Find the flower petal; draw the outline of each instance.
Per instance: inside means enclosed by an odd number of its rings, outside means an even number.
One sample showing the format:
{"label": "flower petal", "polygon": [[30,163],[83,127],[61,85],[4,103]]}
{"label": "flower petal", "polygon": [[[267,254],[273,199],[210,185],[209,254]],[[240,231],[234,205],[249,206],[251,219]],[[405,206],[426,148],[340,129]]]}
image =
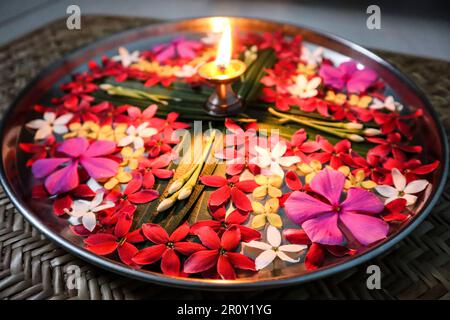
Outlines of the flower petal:
{"label": "flower petal", "polygon": [[165,229],[159,225],[157,224],[151,223],[147,223],[142,225],[142,231],[145,237],[151,241],[156,244],[166,244],[169,240],[169,236]]}
{"label": "flower petal", "polygon": [[159,192],[156,190],[141,190],[141,191],[128,195],[128,200],[133,203],[139,204],[151,202],[159,197]]}
{"label": "flower petal", "polygon": [[384,197],[389,198],[396,197],[398,196],[398,192],[397,189],[391,186],[385,185],[379,185],[375,187],[375,189],[378,193]]}
{"label": "flower petal", "polygon": [[315,270],[322,266],[325,256],[325,251],[322,245],[313,242],[305,257],[305,265],[308,270]]}
{"label": "flower petal", "polygon": [[404,192],[407,194],[413,194],[418,193],[424,190],[427,186],[429,184],[427,180],[422,179],[420,180],[416,180],[411,182],[405,187]]}
{"label": "flower petal", "polygon": [[338,214],[334,213],[327,213],[306,221],[301,225],[312,242],[316,242],[321,244],[336,245],[341,244],[344,240],[343,234],[338,227]]}
{"label": "flower petal", "polygon": [[271,225],[269,225],[267,229],[267,235],[266,233],[268,243],[274,248],[278,248],[280,246],[281,242],[281,234],[279,230],[275,227]]}
{"label": "flower petal", "polygon": [[101,156],[108,155],[114,152],[116,148],[116,146],[115,142],[111,141],[96,140],[92,143],[91,143],[87,150],[83,153],[83,157],[91,158],[93,157],[97,157]]}
{"label": "flower petal", "polygon": [[199,238],[203,245],[210,249],[219,249],[221,246],[221,241],[218,236],[214,231],[212,228],[206,226],[204,227],[198,228],[195,232],[195,233]]}
{"label": "flower petal", "polygon": [[72,161],[69,165],[63,168],[56,171],[47,177],[45,181],[45,186],[49,193],[53,195],[69,191],[76,188],[79,184],[78,167],[78,161]]}
{"label": "flower petal", "polygon": [[227,181],[224,177],[212,175],[208,175],[210,176],[202,176],[200,177],[200,181],[204,184],[211,187],[222,187],[226,185],[227,185]]}
{"label": "flower petal", "polygon": [[307,247],[306,245],[290,244],[286,244],[288,245],[283,245],[278,248],[280,251],[296,253],[306,249]]}
{"label": "flower petal", "polygon": [[132,259],[133,262],[139,265],[145,265],[152,264],[158,261],[162,258],[163,253],[167,250],[167,248],[165,244],[159,244],[145,248],[137,253]]}
{"label": "flower petal", "polygon": [[108,178],[113,176],[117,173],[119,165],[116,161],[106,158],[88,158],[82,157],[80,162],[84,169],[88,172],[89,176],[95,179],[99,179]]}
{"label": "flower petal", "polygon": [[261,241],[254,241],[254,240],[245,244],[245,246],[262,250],[271,250],[272,248],[273,247],[269,244]]}
{"label": "flower petal", "polygon": [[309,219],[313,218],[323,213],[330,212],[333,207],[311,196],[304,192],[294,191],[284,203],[286,215],[290,218],[290,220],[297,224],[301,224],[305,221]]}
{"label": "flower petal", "polygon": [[161,269],[163,273],[169,275],[178,276],[180,272],[180,266],[181,264],[180,259],[177,254],[176,254],[174,249],[168,249],[163,253],[161,263]]}
{"label": "flower petal", "polygon": [[185,261],[183,271],[186,273],[197,273],[205,271],[210,269],[215,266],[218,260],[219,256],[218,250],[203,250],[194,253]]}
{"label": "flower petal", "polygon": [[226,256],[222,255],[220,255],[218,259],[217,266],[217,271],[221,278],[225,280],[233,280],[237,277],[236,276],[234,269],[229,260]]}
{"label": "flower petal", "polygon": [[399,191],[404,191],[406,184],[406,179],[403,175],[397,168],[393,168],[392,171],[392,176],[395,188]]}
{"label": "flower petal", "polygon": [[237,187],[233,187],[232,189],[231,187],[231,198],[234,205],[239,209],[247,212],[252,210],[252,207],[251,202],[243,192],[239,189]]}
{"label": "flower petal", "polygon": [[309,239],[304,230],[300,229],[286,229],[282,231],[284,236],[290,243],[304,245],[310,245],[311,243],[310,239]]}
{"label": "flower petal", "polygon": [[72,157],[78,157],[83,154],[85,153],[89,146],[89,141],[85,138],[72,138],[70,139],[65,140],[58,146],[57,150]]}
{"label": "flower petal", "polygon": [[190,229],[190,227],[188,223],[186,222],[182,224],[179,227],[173,231],[169,238],[169,240],[173,242],[177,242],[181,241],[186,238],[189,233]]}
{"label": "flower petal", "polygon": [[289,167],[296,163],[300,162],[302,160],[297,156],[285,156],[287,157],[283,157],[279,159],[278,158],[278,162],[281,166],[285,167]]}
{"label": "flower petal", "polygon": [[132,258],[137,254],[139,250],[133,245],[131,243],[125,242],[120,246],[118,248],[118,253],[120,260],[124,263],[128,265],[132,265],[134,263],[133,262]]}
{"label": "flower petal", "polygon": [[276,252],[278,257],[282,260],[288,262],[292,263],[296,263],[300,261],[300,257],[296,259],[292,258],[282,251],[280,251],[280,250]]}
{"label": "flower petal", "polygon": [[339,204],[339,202],[344,185],[345,181],[345,176],[341,172],[328,168],[321,171],[315,175],[310,184],[311,189],[321,195],[325,197],[329,200],[332,205]]}
{"label": "flower petal", "polygon": [[203,250],[206,250],[206,248],[202,245],[198,243],[192,242],[176,242],[174,245],[174,249],[178,252],[184,255],[188,256],[194,253],[195,252]]}
{"label": "flower petal", "polygon": [[35,178],[42,178],[47,176],[51,173],[55,171],[59,166],[71,160],[70,158],[49,158],[47,159],[40,159],[33,163],[32,168],[32,172]]}
{"label": "flower petal", "polygon": [[345,212],[340,215],[341,221],[349,230],[352,234],[360,243],[364,245],[368,245],[376,241],[383,239],[387,236],[389,229],[389,225],[381,219],[363,214],[358,214]]}
{"label": "flower petal", "polygon": [[99,255],[106,255],[111,253],[115,251],[118,246],[115,235],[100,233],[92,235],[85,239],[86,249]]}
{"label": "flower petal", "polygon": [[231,189],[228,185],[225,185],[211,193],[209,198],[208,203],[211,206],[217,207],[220,206],[227,201],[230,197],[230,193]]}
{"label": "flower petal", "polygon": [[241,239],[240,231],[238,227],[236,226],[232,226],[223,233],[220,244],[222,248],[223,248],[227,251],[231,251],[235,249],[240,243]]}
{"label": "flower petal", "polygon": [[228,252],[226,255],[229,260],[234,267],[238,269],[245,270],[250,270],[255,271],[255,263],[253,260],[246,256],[240,253],[232,252]]}
{"label": "flower petal", "polygon": [[263,269],[273,262],[273,261],[277,256],[276,252],[272,250],[267,250],[265,251],[264,251],[256,257],[255,262],[255,264],[256,270],[260,270]]}
{"label": "flower petal", "polygon": [[384,209],[384,205],[375,194],[366,190],[359,188],[350,188],[347,193],[347,198],[342,204],[342,210],[345,210],[345,212],[354,212],[374,214],[379,213]]}

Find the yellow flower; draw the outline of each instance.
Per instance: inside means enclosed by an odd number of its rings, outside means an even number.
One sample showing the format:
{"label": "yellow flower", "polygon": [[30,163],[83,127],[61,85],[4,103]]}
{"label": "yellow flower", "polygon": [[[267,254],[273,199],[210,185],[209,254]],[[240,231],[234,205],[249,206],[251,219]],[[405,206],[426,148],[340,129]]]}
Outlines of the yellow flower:
{"label": "yellow flower", "polygon": [[121,151],[121,154],[123,158],[123,160],[120,166],[127,166],[132,170],[136,169],[137,168],[139,163],[138,160],[143,154],[145,150],[145,148],[140,148],[136,150],[133,150],[133,148],[126,146],[128,147],[124,147]]}
{"label": "yellow flower", "polygon": [[124,123],[120,123],[115,125],[114,132],[115,141],[118,143],[119,141],[127,135],[126,132],[128,128],[128,125]]}
{"label": "yellow flower", "polygon": [[[87,121],[82,124],[78,123],[73,123],[69,125],[70,132],[64,135],[64,138],[83,137],[91,139],[100,140],[115,141],[115,132],[111,125],[100,126],[96,123],[92,121]],[[125,133],[126,126],[124,131]]]}
{"label": "yellow flower", "polygon": [[69,128],[70,132],[64,135],[65,139],[69,138],[78,137],[83,137],[91,139],[97,139],[100,126],[94,122],[92,121],[87,121],[82,124],[77,122],[75,123],[70,123]]}
{"label": "yellow flower", "polygon": [[374,181],[370,180],[365,180],[365,175],[364,170],[358,170],[354,176],[352,173],[348,173],[345,183],[344,188],[347,190],[352,187],[355,187],[367,189],[371,189],[377,186],[377,185]]}
{"label": "yellow flower", "polygon": [[214,49],[207,49],[199,56],[191,60],[188,64],[194,67],[196,67],[199,65],[209,61],[216,56],[216,50]]}
{"label": "yellow flower", "polygon": [[114,131],[111,125],[104,125],[99,128],[98,133],[97,139],[100,140],[115,141],[115,138]]}
{"label": "yellow flower", "polygon": [[316,174],[322,170],[322,165],[320,161],[316,160],[311,160],[309,164],[303,163],[298,164],[298,168],[300,172],[300,175],[305,176],[305,181],[308,185],[309,184]]}
{"label": "yellow flower", "polygon": [[327,91],[325,98],[326,101],[331,102],[337,105],[342,105],[346,102],[347,98],[345,94],[341,93],[336,94],[334,91]]}
{"label": "yellow flower", "polygon": [[352,94],[353,95],[350,95],[348,102],[349,105],[354,106],[361,108],[368,108],[368,107],[372,100],[372,97],[365,95],[360,97],[360,96]]}
{"label": "yellow flower", "polygon": [[253,197],[260,200],[264,199],[268,194],[272,198],[277,198],[282,196],[282,192],[280,189],[282,185],[283,178],[277,175],[272,175],[268,177],[262,175],[258,175],[255,177],[255,181],[260,187],[255,188],[253,192]]}
{"label": "yellow flower", "polygon": [[120,184],[129,182],[132,178],[132,175],[128,172],[124,171],[123,167],[119,167],[118,171],[116,175],[108,179],[104,185],[104,189],[110,190],[114,188]]}
{"label": "yellow flower", "polygon": [[310,65],[306,65],[303,63],[299,63],[297,67],[297,73],[309,76],[315,75],[315,67]]}
{"label": "yellow flower", "polygon": [[176,66],[160,65],[159,62],[155,61],[150,62],[146,60],[142,59],[140,61],[132,65],[131,68],[134,68],[143,71],[154,73],[162,77],[169,77],[173,76],[176,71],[180,69],[180,67]]}
{"label": "yellow flower", "polygon": [[260,229],[264,227],[267,222],[274,227],[281,228],[283,224],[280,216],[278,213],[279,206],[279,202],[277,198],[271,198],[263,205],[258,202],[252,202],[252,207],[254,216],[251,224],[254,229]]}

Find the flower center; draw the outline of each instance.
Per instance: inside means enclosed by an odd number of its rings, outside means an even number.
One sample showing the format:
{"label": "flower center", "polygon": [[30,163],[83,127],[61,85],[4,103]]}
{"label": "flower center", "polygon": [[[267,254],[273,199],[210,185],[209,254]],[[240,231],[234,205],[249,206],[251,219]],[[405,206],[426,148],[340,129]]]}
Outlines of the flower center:
{"label": "flower center", "polygon": [[118,241],[118,245],[121,246],[125,243],[126,239],[124,236],[123,238],[122,238]]}
{"label": "flower center", "polygon": [[333,211],[336,212],[340,212],[341,210],[341,206],[339,205],[333,205]]}
{"label": "flower center", "polygon": [[224,248],[220,248],[219,253],[221,255],[225,255],[226,254],[226,250]]}
{"label": "flower center", "polygon": [[167,242],[166,245],[168,248],[173,249],[174,247],[174,242]]}

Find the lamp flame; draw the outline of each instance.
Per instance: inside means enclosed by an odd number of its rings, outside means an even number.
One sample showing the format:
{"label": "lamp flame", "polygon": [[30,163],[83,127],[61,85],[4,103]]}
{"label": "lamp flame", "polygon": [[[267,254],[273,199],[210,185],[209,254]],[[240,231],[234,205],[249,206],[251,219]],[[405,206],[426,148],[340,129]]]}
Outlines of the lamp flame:
{"label": "lamp flame", "polygon": [[218,45],[217,55],[215,61],[216,65],[220,68],[224,69],[229,65],[231,58],[232,49],[231,32],[231,27],[229,22],[228,19],[224,25],[224,26],[221,38]]}

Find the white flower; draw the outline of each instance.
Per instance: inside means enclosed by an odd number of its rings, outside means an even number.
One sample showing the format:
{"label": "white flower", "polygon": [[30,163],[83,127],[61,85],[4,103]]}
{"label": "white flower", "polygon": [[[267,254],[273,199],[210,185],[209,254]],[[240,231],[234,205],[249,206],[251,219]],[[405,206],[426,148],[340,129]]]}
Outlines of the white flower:
{"label": "white flower", "polygon": [[381,195],[386,198],[385,203],[386,204],[396,199],[401,198],[405,199],[407,201],[407,205],[411,205],[415,203],[417,199],[417,196],[413,195],[422,191],[426,188],[429,183],[428,181],[423,179],[410,182],[411,183],[406,184],[406,179],[396,167],[392,171],[393,182],[395,187],[387,185],[380,185],[375,187],[375,190]]}
{"label": "white flower", "polygon": [[180,70],[176,70],[174,73],[175,76],[181,78],[189,78],[193,76],[197,73],[197,67],[194,67],[190,65],[183,65],[181,69]]}
{"label": "white flower", "polygon": [[301,55],[300,59],[305,62],[308,66],[315,67],[322,62],[323,48],[321,47],[317,47],[312,53],[307,47],[303,46],[301,51]]}
{"label": "white flower", "polygon": [[150,137],[154,135],[158,132],[155,128],[148,127],[149,123],[148,122],[144,122],[136,128],[136,127],[132,125],[128,128],[126,132],[127,136],[124,137],[119,141],[118,146],[123,147],[128,145],[133,144],[135,149],[138,149],[144,147],[144,138]]}
{"label": "white flower", "polygon": [[75,200],[72,205],[70,210],[66,208],[63,210],[72,217],[68,220],[73,224],[78,224],[81,222],[86,229],[90,231],[93,231],[96,225],[96,215],[95,213],[106,209],[114,207],[114,203],[111,201],[107,201],[102,205],[104,193],[105,192],[101,191],[96,194],[96,195],[92,201],[82,200]]}
{"label": "white flower", "polygon": [[281,235],[279,230],[275,227],[269,225],[267,231],[266,235],[267,239],[267,243],[253,240],[245,244],[246,246],[258,249],[263,250],[255,259],[255,265],[257,270],[260,270],[264,268],[274,261],[276,257],[286,262],[295,263],[299,262],[300,258],[295,259],[290,257],[287,253],[298,253],[306,249],[308,247],[305,245],[297,245],[295,244],[281,245]]}
{"label": "white flower", "polygon": [[288,92],[292,95],[301,98],[308,98],[316,96],[318,93],[317,87],[319,86],[321,82],[321,78],[317,77],[315,77],[308,81],[306,77],[303,75],[298,75],[295,79],[295,83],[287,88]]}
{"label": "white flower", "polygon": [[139,51],[134,51],[131,53],[124,47],[119,47],[118,50],[119,55],[112,57],[113,62],[114,61],[120,61],[123,66],[125,67],[129,67],[132,63],[139,62]]}
{"label": "white flower", "polygon": [[386,109],[392,112],[399,111],[403,108],[402,104],[394,100],[393,96],[387,96],[384,101],[379,100],[381,99],[376,98],[374,99],[372,104],[368,108],[378,110],[382,109]]}
{"label": "white flower", "polygon": [[255,164],[261,168],[264,175],[269,175],[274,174],[279,176],[284,177],[284,170],[280,167],[289,167],[296,163],[300,162],[301,159],[297,156],[290,156],[282,157],[285,153],[287,148],[286,144],[282,142],[278,142],[272,149],[270,152],[266,149],[262,147],[258,146],[254,147],[258,155],[250,160],[250,163]]}
{"label": "white flower", "polygon": [[68,129],[66,125],[72,118],[73,114],[69,113],[59,116],[61,117],[56,118],[56,114],[53,112],[45,112],[42,119],[38,119],[30,121],[25,125],[29,128],[37,130],[34,137],[35,140],[45,139],[49,136],[54,132],[57,134],[64,134],[68,132]]}

